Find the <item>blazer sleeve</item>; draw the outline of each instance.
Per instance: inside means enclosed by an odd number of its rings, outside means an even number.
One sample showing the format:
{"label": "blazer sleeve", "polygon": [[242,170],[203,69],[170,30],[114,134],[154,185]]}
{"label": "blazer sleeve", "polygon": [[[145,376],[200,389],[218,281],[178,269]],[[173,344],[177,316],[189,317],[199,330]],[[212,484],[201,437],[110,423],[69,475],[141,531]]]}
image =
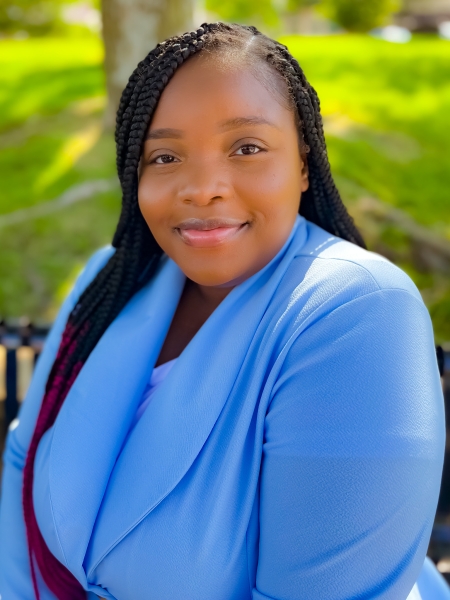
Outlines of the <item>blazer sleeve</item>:
{"label": "blazer sleeve", "polygon": [[[105,264],[115,250],[109,246],[98,251],[91,257],[62,306],[47,338],[42,352],[37,363],[29,389],[20,411],[18,419],[13,422],[8,433],[3,459],[2,489],[0,507],[0,597],[5,600],[35,600],[31,578],[25,528],[22,507],[22,475],[28,448],[34,429],[43,396],[48,375],[53,363],[67,319],[82,292]],[[41,600],[55,600],[53,596],[43,583],[39,581]]]}
{"label": "blazer sleeve", "polygon": [[356,599],[399,600],[407,598],[423,566],[438,500],[445,444],[445,432],[443,398],[436,361],[432,327],[427,310],[417,297],[401,289],[382,289],[353,300],[333,310],[300,333],[287,352],[266,416],[260,494],[260,546],[254,600],[305,600],[343,600]]}

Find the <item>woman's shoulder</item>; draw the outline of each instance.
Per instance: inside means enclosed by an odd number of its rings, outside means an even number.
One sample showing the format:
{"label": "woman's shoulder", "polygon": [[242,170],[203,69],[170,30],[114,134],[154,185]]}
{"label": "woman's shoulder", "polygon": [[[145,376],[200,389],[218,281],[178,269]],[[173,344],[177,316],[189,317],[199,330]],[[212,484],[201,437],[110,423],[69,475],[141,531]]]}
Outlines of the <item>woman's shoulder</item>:
{"label": "woman's shoulder", "polygon": [[[303,284],[320,288],[322,292],[345,288],[349,294],[356,296],[364,295],[379,291],[401,290],[413,296],[422,303],[421,295],[411,278],[400,268],[381,255],[365,249],[331,234],[307,220],[308,236],[305,243],[296,255],[291,275],[295,280],[301,272],[300,278]],[[297,270],[297,276],[293,273]]]}
{"label": "woman's shoulder", "polygon": [[273,301],[273,310],[278,332],[282,321],[286,327],[286,336],[294,330],[299,331],[333,315],[332,319],[339,318],[337,313],[359,310],[363,307],[363,313],[368,313],[373,310],[379,314],[379,319],[390,321],[397,319],[399,310],[408,310],[409,317],[423,322],[429,321],[429,316],[419,291],[409,276],[401,269],[382,256],[332,235],[319,227],[307,221],[307,237],[304,243],[300,244],[281,281]]}

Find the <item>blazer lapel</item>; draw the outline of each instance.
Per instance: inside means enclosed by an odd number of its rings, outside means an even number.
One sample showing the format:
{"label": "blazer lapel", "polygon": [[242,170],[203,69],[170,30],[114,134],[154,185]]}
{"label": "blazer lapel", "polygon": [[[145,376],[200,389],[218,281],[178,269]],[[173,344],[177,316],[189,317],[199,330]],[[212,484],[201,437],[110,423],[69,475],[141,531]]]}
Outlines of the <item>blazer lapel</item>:
{"label": "blazer lapel", "polygon": [[231,393],[259,325],[284,273],[298,250],[306,241],[306,225],[304,220],[298,219],[290,237],[280,252],[265,268],[233,290],[218,307],[179,357],[168,377],[157,391],[142,417],[132,432],[114,467],[100,509],[85,561],[85,567],[89,577],[101,560],[169,494],[183,477],[201,450]]}
{"label": "blazer lapel", "polygon": [[150,283],[136,294],[106,331],[84,365],[69,393],[55,423],[49,462],[49,487],[56,529],[68,567],[80,581],[87,583],[82,565],[94,525],[110,476],[147,381],[161,348],[184,286],[185,277],[174,262],[164,257],[158,272]]}

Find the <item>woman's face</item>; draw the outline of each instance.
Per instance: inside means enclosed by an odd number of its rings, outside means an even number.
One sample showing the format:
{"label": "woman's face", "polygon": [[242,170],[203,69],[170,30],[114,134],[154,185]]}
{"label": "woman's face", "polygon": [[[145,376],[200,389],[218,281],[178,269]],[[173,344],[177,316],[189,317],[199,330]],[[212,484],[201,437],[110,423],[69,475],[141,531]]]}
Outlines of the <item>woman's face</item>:
{"label": "woman's face", "polygon": [[141,159],[138,194],[140,209],[154,237],[164,252],[176,262],[187,277],[202,286],[233,287],[263,268],[279,251],[289,236],[298,212],[301,193],[308,188],[307,170],[300,153],[298,135],[293,114],[246,67],[221,68],[215,60],[199,56],[190,60],[178,70],[163,92],[152,120]]}

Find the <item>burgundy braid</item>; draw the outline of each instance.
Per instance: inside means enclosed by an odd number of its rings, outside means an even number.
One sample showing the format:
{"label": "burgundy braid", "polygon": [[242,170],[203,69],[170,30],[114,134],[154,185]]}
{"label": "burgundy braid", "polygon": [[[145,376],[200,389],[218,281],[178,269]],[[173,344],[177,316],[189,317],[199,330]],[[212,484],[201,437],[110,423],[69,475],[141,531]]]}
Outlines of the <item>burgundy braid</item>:
{"label": "burgundy braid", "polygon": [[[33,585],[36,597],[39,600],[39,594],[36,575],[36,564],[49,589],[61,600],[72,600],[85,598],[85,592],[70,572],[48,550],[37,523],[32,500],[33,476],[33,467],[39,442],[44,434],[53,424],[61,406],[71,386],[82,366],[81,361],[74,362],[69,379],[65,379],[59,374],[56,365],[67,363],[74,355],[76,347],[76,341],[73,337],[73,327],[69,322],[65,329],[52,372],[49,378],[51,385],[47,384],[46,391],[29,448],[26,463],[24,468],[23,503]],[[89,326],[87,321],[84,330]],[[71,590],[68,595],[65,590]],[[60,592],[64,590],[64,595]]]}
{"label": "burgundy braid", "polygon": [[[203,25],[196,31],[168,39],[149,53],[132,74],[120,100],[116,124],[117,169],[122,189],[122,210],[112,244],[117,250],[81,295],[67,322],[56,358],[48,378],[42,403],[25,462],[23,486],[23,505],[33,585],[36,599],[40,598],[37,581],[37,568],[48,587],[58,600],[81,600],[86,598],[86,593],[76,578],[49,550],[38,527],[32,499],[34,463],[39,443],[46,431],[51,428],[72,385],[86,360],[107,328],[134,294],[152,278],[162,251],[153,237],[140,212],[137,199],[138,167],[144,138],[162,91],[178,68],[192,56],[204,48],[217,52],[226,52],[231,46],[240,48],[243,55],[248,54],[255,64],[262,61],[286,81],[291,106],[298,116],[299,132],[309,150],[308,161],[310,188],[302,197],[299,213],[334,234],[364,247],[364,242],[344,206],[332,178],[327,156],[318,97],[298,64],[285,47],[262,35],[253,27],[217,23]],[[250,38],[254,38],[255,44],[247,44]]]}

